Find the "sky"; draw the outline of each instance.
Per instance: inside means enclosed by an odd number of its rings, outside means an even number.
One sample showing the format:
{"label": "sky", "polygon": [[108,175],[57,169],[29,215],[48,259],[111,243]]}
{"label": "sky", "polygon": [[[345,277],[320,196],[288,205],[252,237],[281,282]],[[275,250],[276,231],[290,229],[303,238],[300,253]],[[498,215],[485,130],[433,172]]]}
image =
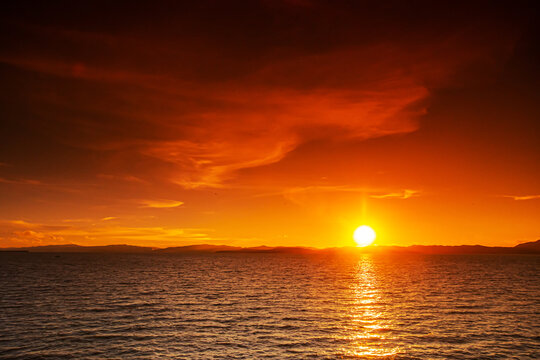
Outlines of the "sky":
{"label": "sky", "polygon": [[207,244],[331,247],[354,245],[352,235],[355,228],[365,223],[377,231],[376,245],[405,245],[419,244],[511,246],[540,238],[540,34],[533,1],[498,1],[445,2],[272,0],[258,1],[202,1],[189,2],[33,1],[2,2],[0,8],[0,247],[75,243],[82,245],[126,244],[159,247]]}

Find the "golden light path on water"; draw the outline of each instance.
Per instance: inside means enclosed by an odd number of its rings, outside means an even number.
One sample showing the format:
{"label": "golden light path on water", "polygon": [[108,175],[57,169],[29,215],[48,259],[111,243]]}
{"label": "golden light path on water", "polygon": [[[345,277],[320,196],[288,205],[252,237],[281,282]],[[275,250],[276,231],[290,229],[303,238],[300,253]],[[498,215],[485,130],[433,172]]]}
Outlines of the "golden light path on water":
{"label": "golden light path on water", "polygon": [[69,358],[82,359],[127,358],[136,360],[180,358],[191,359],[309,359],[502,359],[517,358],[538,359],[538,307],[540,295],[539,275],[538,256],[426,256],[418,254],[225,254],[155,254],[0,253],[0,316],[14,321],[5,321],[5,331],[0,332],[1,358]]}
{"label": "golden light path on water", "polygon": [[342,349],[344,355],[352,357],[386,357],[395,355],[401,350],[397,347],[389,347],[390,341],[393,337],[389,334],[392,328],[390,319],[384,315],[384,300],[381,295],[378,285],[377,273],[371,255],[363,255],[358,261],[353,274],[349,290],[351,296],[349,309],[350,323],[347,330],[348,336],[345,338],[350,341],[350,345],[346,348]]}

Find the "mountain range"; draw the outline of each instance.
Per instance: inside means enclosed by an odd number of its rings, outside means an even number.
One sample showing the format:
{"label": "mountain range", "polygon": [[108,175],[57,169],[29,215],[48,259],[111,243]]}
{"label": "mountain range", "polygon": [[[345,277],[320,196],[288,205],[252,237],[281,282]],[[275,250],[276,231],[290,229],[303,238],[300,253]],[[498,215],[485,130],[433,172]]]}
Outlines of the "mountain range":
{"label": "mountain range", "polygon": [[292,253],[296,254],[353,252],[358,253],[380,253],[384,252],[401,253],[442,254],[540,254],[540,240],[520,244],[513,247],[493,247],[478,245],[447,246],[441,245],[414,245],[405,247],[397,246],[371,246],[362,248],[354,247],[338,247],[321,249],[306,247],[270,247],[266,246],[250,247],[239,247],[224,245],[215,245],[205,244],[163,248],[146,247],[127,245],[85,246],[73,244],[12,248],[0,248],[0,252],[62,253],[141,253],[164,254],[193,253]]}

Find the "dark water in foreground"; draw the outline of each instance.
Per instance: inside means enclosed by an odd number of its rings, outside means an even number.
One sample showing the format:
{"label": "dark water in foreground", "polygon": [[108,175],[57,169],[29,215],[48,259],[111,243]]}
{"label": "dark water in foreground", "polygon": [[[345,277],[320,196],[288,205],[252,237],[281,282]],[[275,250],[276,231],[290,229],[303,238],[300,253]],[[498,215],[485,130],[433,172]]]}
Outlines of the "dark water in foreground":
{"label": "dark water in foreground", "polygon": [[222,358],[237,359],[287,358],[489,359],[507,358],[540,359],[540,256],[409,255],[395,256],[365,255],[349,256],[260,254],[170,255],[60,254],[5,254],[0,254],[0,358],[41,359],[203,359]]}

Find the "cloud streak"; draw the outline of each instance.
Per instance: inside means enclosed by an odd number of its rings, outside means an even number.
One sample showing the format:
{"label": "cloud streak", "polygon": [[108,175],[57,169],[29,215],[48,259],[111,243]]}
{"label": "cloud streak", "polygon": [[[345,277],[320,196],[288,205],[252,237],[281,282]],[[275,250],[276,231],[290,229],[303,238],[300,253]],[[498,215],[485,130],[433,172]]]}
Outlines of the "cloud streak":
{"label": "cloud streak", "polygon": [[0,176],[0,183],[10,184],[21,185],[42,185],[43,183],[41,181],[32,179],[11,179],[1,178]]}
{"label": "cloud streak", "polygon": [[[485,37],[493,36],[482,29],[463,27],[463,33],[454,33],[442,28],[437,35],[418,37],[417,29],[399,28],[411,36],[393,39],[384,35],[394,30],[372,22],[368,13],[365,23],[319,1],[304,9],[306,30],[296,31],[297,7],[290,4],[275,8],[263,2],[252,5],[262,13],[270,31],[265,44],[252,32],[267,31],[239,21],[232,29],[239,38],[222,36],[221,29],[231,27],[227,22],[212,24],[210,29],[202,30],[185,18],[173,23],[194,25],[175,37],[175,29],[159,26],[150,34],[127,31],[110,34],[98,28],[91,31],[70,26],[51,26],[20,23],[12,26],[31,46],[22,47],[8,43],[0,54],[0,62],[28,72],[36,72],[50,76],[50,81],[36,86],[31,99],[38,116],[46,121],[56,134],[57,141],[71,146],[106,152],[142,163],[156,162],[154,170],[169,181],[188,189],[229,186],[237,171],[277,163],[304,143],[317,139],[350,140],[358,141],[384,136],[411,133],[418,129],[418,120],[425,112],[425,102],[432,89],[447,83],[456,70],[472,62],[492,62],[491,53],[507,51],[509,39],[497,38],[498,42],[486,42]],[[340,32],[326,42],[313,46],[313,21],[322,16],[337,24]],[[114,176],[134,180],[143,175],[124,165],[101,163]],[[379,26],[380,35],[368,41],[357,35],[365,31],[376,33]],[[278,13],[285,18],[283,25],[278,27],[270,20]],[[383,16],[389,16],[381,8],[361,8]],[[66,132],[65,122],[78,125]],[[195,6],[193,12],[202,16],[201,9]],[[50,48],[63,49],[57,54]],[[63,87],[49,84],[68,83]]]}
{"label": "cloud streak", "polygon": [[513,195],[503,195],[503,197],[512,199],[518,201],[531,200],[535,200],[540,199],[540,195],[523,195],[519,196]]}
{"label": "cloud streak", "polygon": [[140,200],[139,203],[141,207],[152,208],[161,209],[172,208],[176,208],[181,206],[185,203],[184,202],[175,200]]}
{"label": "cloud streak", "polygon": [[172,246],[192,242],[208,242],[217,241],[209,233],[210,229],[164,227],[158,226],[144,226],[136,227],[132,226],[91,224],[82,222],[65,225],[34,223],[18,220],[0,220],[1,227],[0,238],[3,247],[26,246],[34,246],[46,244],[64,244],[68,243],[87,244],[109,244],[128,243],[132,245],[138,245],[151,244],[155,246]]}
{"label": "cloud streak", "polygon": [[412,197],[416,197],[419,196],[420,192],[421,191],[406,189],[405,190],[398,192],[384,193],[374,194],[370,195],[371,198],[378,199],[408,199]]}

